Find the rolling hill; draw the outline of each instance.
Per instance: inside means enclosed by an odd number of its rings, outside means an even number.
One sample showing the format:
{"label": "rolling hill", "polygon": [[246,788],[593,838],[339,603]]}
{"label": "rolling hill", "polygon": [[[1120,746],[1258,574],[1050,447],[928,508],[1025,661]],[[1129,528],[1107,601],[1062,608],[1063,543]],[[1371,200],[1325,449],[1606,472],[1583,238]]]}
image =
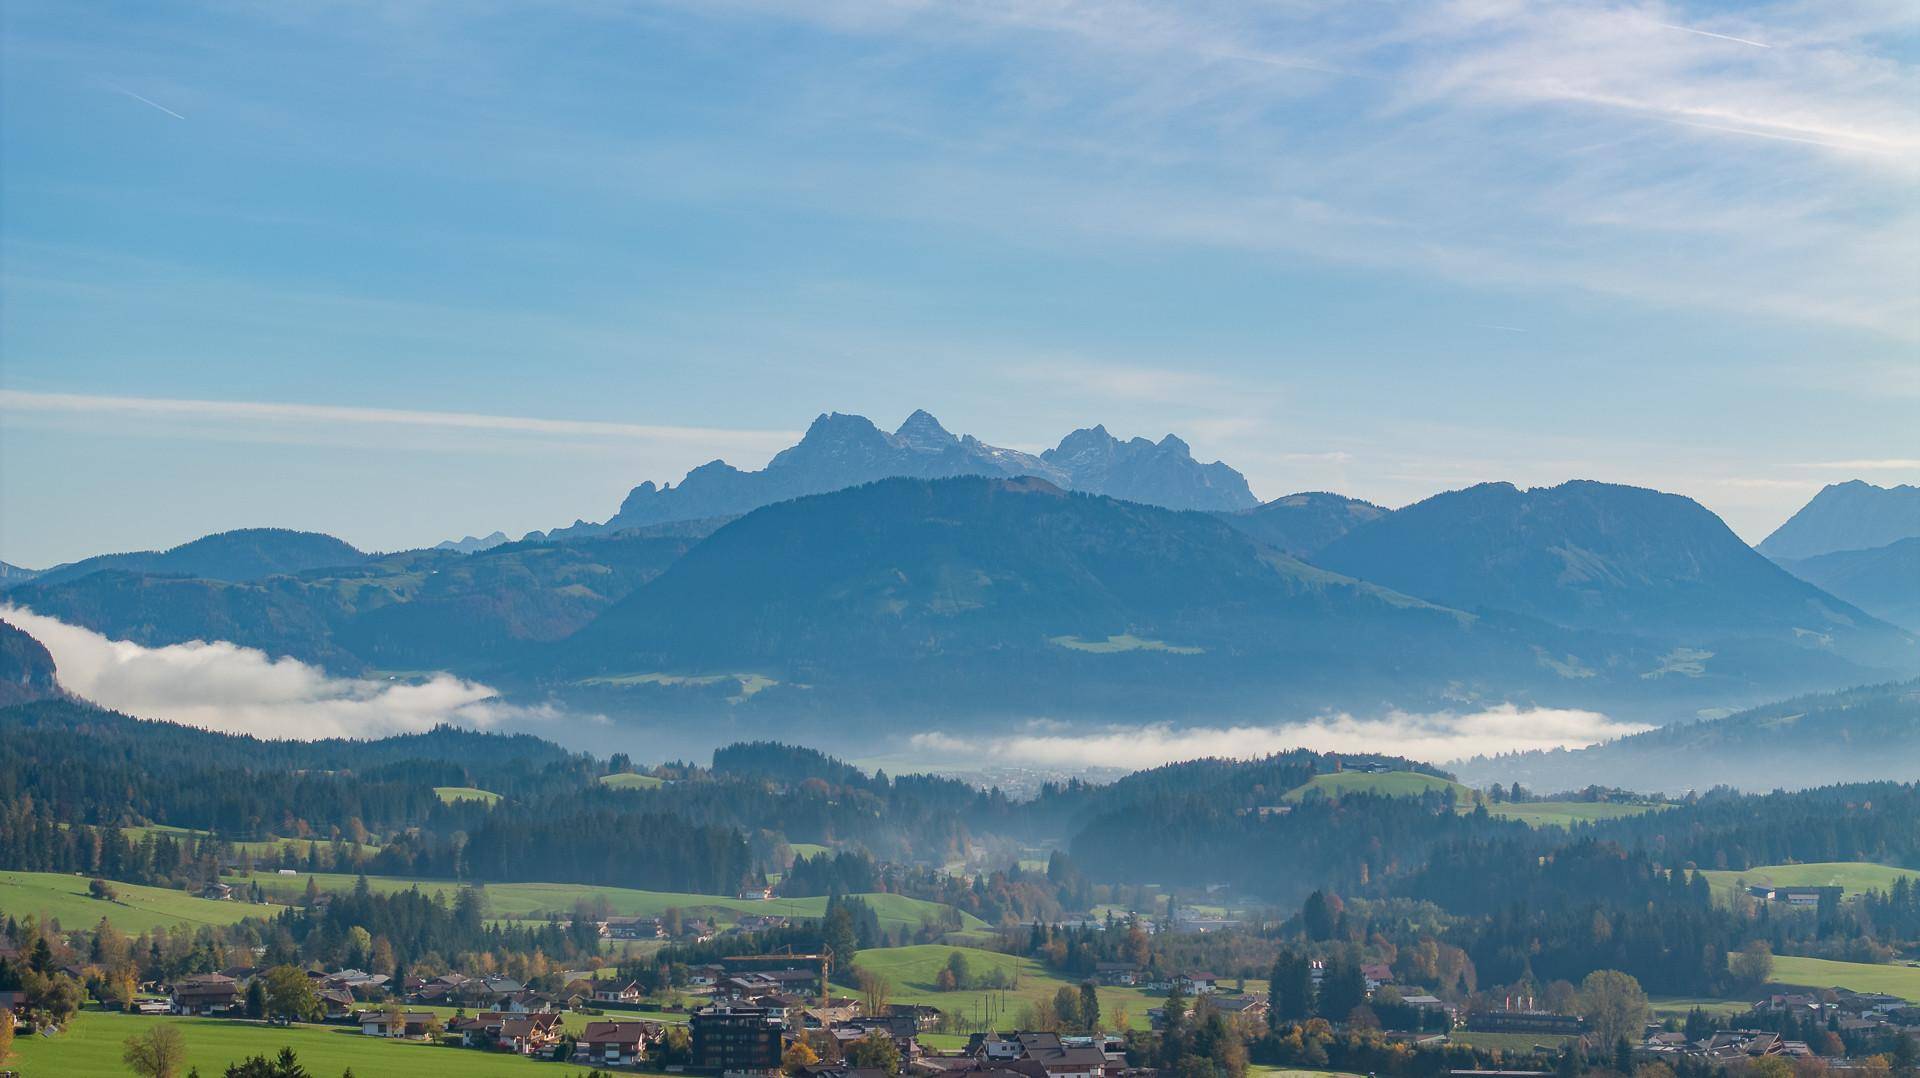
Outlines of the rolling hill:
{"label": "rolling hill", "polygon": [[1802,559],[1776,559],[1787,571],[1891,623],[1920,633],[1920,536],[1869,549],[1836,551]]}
{"label": "rolling hill", "polygon": [[1888,779],[1907,781],[1920,771],[1920,680],[1789,699],[1715,720],[1676,724],[1576,751],[1537,752],[1463,761],[1448,765],[1471,785],[1517,781],[1534,790],[1562,790],[1597,785],[1651,792],[1703,791],[1720,784],[1753,791]]}
{"label": "rolling hill", "polygon": [[450,669],[471,672],[518,657],[529,644],[564,638],[690,549],[699,538],[676,526],[663,535],[641,530],[567,543],[531,542],[504,544],[470,554],[447,550],[419,550],[376,557],[356,564],[251,580],[225,580],[110,569],[63,580],[51,574],[6,592],[6,599],[45,615],[148,646],[216,638],[323,665],[334,671]]}
{"label": "rolling hill", "polygon": [[1757,546],[1760,552],[1772,558],[1803,559],[1837,551],[1871,549],[1920,535],[1920,487],[1903,485],[1886,488],[1857,480],[1827,486]]}
{"label": "rolling hill", "polygon": [[1231,526],[1288,555],[1308,560],[1329,544],[1354,529],[1385,516],[1388,510],[1364,501],[1324,492],[1308,492],[1285,496],[1256,507],[1224,515],[1223,519]]}
{"label": "rolling hill", "polygon": [[1690,499],[1640,488],[1579,481],[1524,491],[1500,482],[1437,495],[1349,532],[1316,555],[1314,564],[1440,604],[1473,611],[1502,610],[1572,628],[1631,634],[1715,655],[1758,646],[1769,663],[1832,666],[1822,658],[1838,658],[1860,667],[1852,681],[1869,680],[1871,670],[1906,672],[1920,667],[1920,641],[1791,575],[1744,545],[1720,519]]}
{"label": "rolling hill", "polygon": [[[356,565],[367,560],[369,556],[337,538],[325,534],[273,528],[249,528],[208,535],[162,552],[148,551],[102,555],[48,569],[29,578],[42,586],[77,579],[92,573],[111,570],[240,582],[320,568]],[[0,579],[1,587],[15,582]]]}

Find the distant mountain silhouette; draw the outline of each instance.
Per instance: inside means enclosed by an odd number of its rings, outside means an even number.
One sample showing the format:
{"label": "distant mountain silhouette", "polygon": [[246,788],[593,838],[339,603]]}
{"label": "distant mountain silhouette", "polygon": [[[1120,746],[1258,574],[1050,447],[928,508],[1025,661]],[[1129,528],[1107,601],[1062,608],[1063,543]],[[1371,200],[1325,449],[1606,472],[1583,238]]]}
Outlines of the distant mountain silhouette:
{"label": "distant mountain silhouette", "polygon": [[[728,525],[554,650],[564,675],[636,684],[732,672],[757,674],[784,686],[755,696],[755,706],[876,707],[971,712],[1015,708],[1062,714],[1269,710],[1279,701],[1403,698],[1483,687],[1496,694],[1623,685],[1633,694],[1664,689],[1639,677],[1656,668],[1664,647],[1504,619],[1487,621],[1318,569],[1257,543],[1217,517],[1064,491],[1042,480],[959,478],[933,481],[895,479],[764,507]],[[1571,678],[1541,658],[1543,650],[1608,673]]]}
{"label": "distant mountain silhouette", "polygon": [[481,537],[467,536],[459,540],[446,540],[434,545],[433,550],[449,550],[461,553],[472,553],[492,548],[511,541],[504,532],[496,530],[487,536]]}
{"label": "distant mountain silhouette", "polygon": [[1920,661],[1920,647],[1912,636],[1787,573],[1742,543],[1718,517],[1688,498],[1635,487],[1580,481],[1522,491],[1502,482],[1436,495],[1350,532],[1315,555],[1315,564],[1441,604],[1469,610],[1502,609],[1570,627],[1633,634],[1714,651],[1718,642],[1746,637],[1783,642],[1836,654],[1873,668],[1912,671]]}
{"label": "distant mountain silhouette", "polygon": [[4,588],[33,579],[41,575],[41,571],[23,568],[0,561],[0,590]]}
{"label": "distant mountain silhouette", "polygon": [[1364,501],[1324,492],[1309,492],[1284,496],[1254,508],[1223,514],[1222,518],[1231,526],[1280,551],[1309,561],[1318,551],[1355,528],[1384,516],[1388,510]]}
{"label": "distant mountain silhouette", "polygon": [[1920,632],[1920,536],[1869,549],[1837,551],[1803,559],[1776,559],[1786,570],[1880,618],[1914,632]]}
{"label": "distant mountain silhouette", "polygon": [[162,552],[148,551],[102,555],[58,566],[23,580],[5,582],[8,587],[28,582],[48,586],[106,570],[185,576],[224,581],[246,581],[315,569],[356,565],[369,557],[345,542],[325,534],[274,528],[250,528],[212,534]]}
{"label": "distant mountain silhouette", "polygon": [[1905,485],[1885,488],[1857,480],[1827,486],[1757,546],[1761,553],[1777,559],[1802,559],[1842,550],[1860,550],[1882,547],[1902,539],[1920,536],[1920,487]]}
{"label": "distant mountain silhouette", "polygon": [[632,490],[613,517],[601,524],[582,522],[547,533],[546,538],[564,539],[674,521],[735,516],[790,498],[833,491],[889,477],[943,478],[973,475],[995,477],[1036,476],[1058,486],[1174,508],[1232,510],[1257,504],[1243,476],[1224,464],[1195,462],[1186,444],[1170,434],[1157,444],[1140,438],[1122,442],[1100,427],[1076,431],[1042,456],[991,446],[971,436],[954,436],[926,411],[918,409],[890,435],[862,416],[834,413],[818,416],[799,443],[779,453],[760,471],[744,471],[718,460],[691,470],[678,486],[661,487],[648,480]]}
{"label": "distant mountain silhouette", "polygon": [[1920,680],[1793,698],[1718,719],[1672,725],[1576,751],[1530,752],[1448,764],[1464,782],[1475,785],[1518,782],[1539,793],[1581,789],[1591,785],[1674,794],[1726,785],[1753,792],[1889,779],[1909,782],[1920,769]]}

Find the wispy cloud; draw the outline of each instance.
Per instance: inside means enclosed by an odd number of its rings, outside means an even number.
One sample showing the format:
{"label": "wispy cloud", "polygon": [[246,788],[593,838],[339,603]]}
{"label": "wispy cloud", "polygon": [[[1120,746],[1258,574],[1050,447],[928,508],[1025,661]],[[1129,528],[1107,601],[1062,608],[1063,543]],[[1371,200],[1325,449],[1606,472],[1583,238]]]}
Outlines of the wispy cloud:
{"label": "wispy cloud", "polygon": [[179,120],[186,120],[185,116],[169,108],[139,94],[121,87],[113,86],[114,90],[138,102],[146,105]]}
{"label": "wispy cloud", "polygon": [[55,662],[61,687],[86,700],[136,716],[270,738],[374,737],[425,730],[443,722],[482,728],[508,723],[538,722],[558,717],[552,708],[509,705],[489,686],[442,673],[418,683],[335,677],[292,658],[272,659],[263,652],[226,642],[192,642],[155,648],[109,638],[17,606],[0,605],[0,616],[45,644]]}
{"label": "wispy cloud", "polygon": [[0,411],[111,414],[424,427],[662,441],[706,445],[745,438],[764,442],[769,447],[788,445],[796,435],[782,431],[749,431],[467,413],[270,402],[111,396],[0,390]]}
{"label": "wispy cloud", "polygon": [[1372,719],[1343,714],[1272,726],[1178,727],[1167,725],[1112,727],[1072,734],[1045,729],[1030,733],[979,739],[938,731],[916,734],[911,741],[916,749],[927,753],[985,755],[1004,760],[1053,765],[1106,766],[1135,769],[1202,757],[1250,758],[1299,747],[1322,751],[1385,753],[1435,763],[1500,752],[1577,748],[1650,729],[1647,725],[1617,721],[1594,711],[1524,708],[1509,704],[1471,713],[1416,714],[1396,711]]}

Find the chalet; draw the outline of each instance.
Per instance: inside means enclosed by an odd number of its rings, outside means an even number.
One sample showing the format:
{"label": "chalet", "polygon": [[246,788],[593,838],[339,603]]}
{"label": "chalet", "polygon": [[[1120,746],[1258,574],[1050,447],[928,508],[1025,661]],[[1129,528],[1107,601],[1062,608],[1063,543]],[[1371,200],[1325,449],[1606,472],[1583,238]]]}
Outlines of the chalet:
{"label": "chalet", "polygon": [[1368,963],[1361,966],[1363,976],[1368,992],[1376,991],[1380,986],[1393,983],[1394,978],[1389,966],[1384,963]]}
{"label": "chalet", "polygon": [[1108,1063],[1106,1053],[1096,1046],[1064,1043],[1058,1035],[1023,1033],[1018,1036],[1024,1052],[1019,1062],[1035,1064],[1044,1071],[1045,1078],[1100,1078]]}
{"label": "chalet", "polygon": [[658,1041],[663,1030],[659,1023],[640,1021],[594,1021],[588,1023],[576,1042],[574,1062],[595,1067],[638,1067],[644,1062],[649,1045]]}
{"label": "chalet", "polygon": [[508,996],[500,1005],[500,1009],[506,1012],[528,1014],[550,1013],[557,1009],[555,997],[546,993],[528,990]]}
{"label": "chalet", "polygon": [[632,980],[620,981],[616,979],[598,982],[592,987],[591,996],[595,1002],[631,1004],[639,1002],[645,995],[638,981]]}
{"label": "chalet", "polygon": [[433,1012],[384,1011],[362,1011],[352,1019],[360,1028],[363,1035],[400,1039],[424,1040],[428,1037],[432,1026],[438,1019]]}
{"label": "chalet", "polygon": [[1191,971],[1177,974],[1173,980],[1182,990],[1190,994],[1211,993],[1215,991],[1218,978],[1214,973],[1202,971]]}
{"label": "chalet", "polygon": [[788,918],[780,916],[755,914],[748,914],[738,919],[733,927],[740,932],[758,932],[787,927],[790,922]]}
{"label": "chalet", "polygon": [[1240,1017],[1263,1024],[1270,1009],[1269,1001],[1259,994],[1227,995],[1216,994],[1213,998],[1213,1006],[1222,1013],[1231,1017]]}
{"label": "chalet", "polygon": [[1024,1054],[1024,1048],[1018,1036],[993,1032],[972,1034],[964,1051],[967,1055],[980,1060],[1002,1062],[1018,1059]]}
{"label": "chalet", "polygon": [[219,974],[206,974],[182,978],[175,981],[169,994],[170,1007],[173,1014],[205,1016],[226,1014],[233,1010],[239,1001],[239,987],[236,979]]}
{"label": "chalet", "polygon": [[665,934],[662,922],[658,917],[613,917],[603,922],[604,934],[609,938],[621,940],[644,940],[660,938]]}
{"label": "chalet", "polygon": [[923,1004],[888,1004],[887,1013],[889,1017],[898,1018],[902,1017],[911,1019],[919,1030],[924,1031],[934,1028],[939,1023],[942,1013],[937,1007]]}
{"label": "chalet", "polygon": [[1102,962],[1096,964],[1096,977],[1100,984],[1110,986],[1131,987],[1140,983],[1142,971],[1138,963],[1126,962]]}
{"label": "chalet", "polygon": [[712,986],[726,973],[725,968],[719,965],[707,964],[689,968],[687,982],[690,986],[701,987]]}
{"label": "chalet", "polygon": [[354,995],[345,989],[329,987],[320,989],[316,995],[324,1008],[325,1019],[329,1021],[338,1021],[347,1019],[352,1015],[356,1002]]}
{"label": "chalet", "polygon": [[517,1014],[505,1016],[495,1042],[500,1049],[523,1055],[531,1055],[552,1047],[560,1041],[562,1033],[562,1017],[552,1013],[536,1014]]}
{"label": "chalet", "polygon": [[857,1017],[831,1024],[827,1031],[838,1049],[838,1056],[843,1058],[847,1046],[877,1032],[891,1037],[903,1061],[918,1058],[922,1051],[917,1038],[918,1026],[911,1016],[889,1016],[884,1017]]}
{"label": "chalet", "polygon": [[209,881],[201,888],[200,897],[210,900],[222,901],[234,899],[234,887],[218,881]]}

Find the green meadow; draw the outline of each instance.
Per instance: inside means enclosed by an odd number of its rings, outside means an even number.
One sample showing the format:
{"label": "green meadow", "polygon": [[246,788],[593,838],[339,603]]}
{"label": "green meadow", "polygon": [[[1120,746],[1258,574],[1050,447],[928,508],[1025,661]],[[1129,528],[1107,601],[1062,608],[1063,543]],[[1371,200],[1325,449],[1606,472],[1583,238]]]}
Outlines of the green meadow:
{"label": "green meadow", "polygon": [[1603,802],[1535,802],[1488,804],[1488,812],[1495,816],[1520,820],[1534,827],[1553,826],[1569,828],[1576,824],[1629,817],[1663,809],[1666,805],[1630,804]]}
{"label": "green meadow", "polygon": [[[815,918],[825,916],[826,897],[760,900],[725,896],[652,891],[581,884],[533,883],[497,883],[483,885],[489,915],[504,919],[539,919],[551,914],[567,916],[577,901],[604,898],[613,914],[620,916],[657,916],[672,908],[691,918],[713,916],[730,922],[745,914]],[[886,929],[917,928],[927,919],[937,920],[946,907],[940,904],[893,894],[863,894]],[[315,873],[290,876],[254,875],[272,896],[294,902],[303,892],[310,877],[323,892],[352,890],[358,877],[348,873]],[[368,876],[369,887],[382,892],[397,892],[416,886],[426,893],[442,892],[450,902],[462,885],[457,881]],[[988,931],[990,927],[974,916],[961,914],[963,931]]]}
{"label": "green meadow", "polygon": [[122,883],[112,884],[118,898],[110,902],[89,896],[89,878],[77,875],[9,871],[0,873],[0,911],[19,917],[30,914],[58,918],[63,928],[89,928],[105,917],[122,932],[134,933],[183,922],[189,926],[231,924],[249,916],[271,917],[274,907],[240,902],[207,900],[175,890]]}
{"label": "green meadow", "polygon": [[1877,992],[1893,994],[1911,1000],[1920,999],[1920,966],[1893,964],[1860,963],[1789,956],[1776,956],[1773,961],[1773,980],[1778,983],[1818,988],[1838,987],[1860,992]]}
{"label": "green meadow", "polygon": [[416,1078],[506,1078],[535,1074],[567,1078],[582,1072],[576,1065],[535,1061],[509,1054],[365,1037],[354,1027],[311,1025],[272,1027],[257,1023],[219,1019],[141,1016],[87,1010],[79,1015],[66,1032],[52,1037],[22,1036],[15,1041],[13,1059],[7,1064],[27,1078],[58,1075],[64,1078],[124,1078],[129,1072],[121,1060],[122,1042],[157,1025],[170,1024],[181,1030],[188,1051],[187,1063],[204,1075],[221,1075],[229,1064],[260,1053],[272,1058],[284,1045],[296,1051],[300,1063],[318,1078],[333,1078],[349,1068],[364,1078],[401,1074]]}
{"label": "green meadow", "polygon": [[1888,890],[1897,879],[1904,877],[1920,882],[1920,872],[1869,862],[1824,862],[1797,864],[1760,866],[1742,870],[1708,870],[1706,874],[1715,890],[1727,894],[1737,893],[1743,886],[1841,886],[1849,896],[1870,890]]}
{"label": "green meadow", "polygon": [[1298,802],[1312,792],[1318,791],[1328,796],[1348,794],[1369,794],[1388,797],[1415,796],[1452,789],[1461,805],[1471,804],[1477,794],[1469,788],[1451,780],[1416,772],[1385,772],[1373,773],[1345,771],[1318,775],[1285,795],[1285,801]]}
{"label": "green meadow", "polygon": [[434,791],[441,801],[450,804],[465,800],[474,800],[491,804],[500,800],[501,795],[490,791],[472,787],[449,787],[435,787]]}
{"label": "green meadow", "polygon": [[608,787],[618,789],[646,789],[664,786],[664,780],[648,775],[633,773],[619,773],[601,776],[598,782]]}

